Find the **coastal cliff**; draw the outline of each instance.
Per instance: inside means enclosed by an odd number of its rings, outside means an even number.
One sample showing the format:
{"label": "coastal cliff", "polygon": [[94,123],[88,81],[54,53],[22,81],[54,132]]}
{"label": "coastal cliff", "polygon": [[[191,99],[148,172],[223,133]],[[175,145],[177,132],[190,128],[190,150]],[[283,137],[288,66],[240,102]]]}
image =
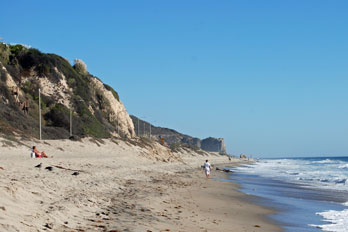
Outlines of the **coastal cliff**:
{"label": "coastal cliff", "polygon": [[[173,147],[183,145],[187,145],[192,147],[199,148],[203,150],[213,152],[226,153],[226,147],[223,138],[216,138],[210,137],[202,140],[188,135],[183,134],[175,130],[167,128],[159,127],[155,126],[150,123],[140,119],[133,115],[130,116],[133,121],[135,131],[138,136],[149,137],[154,138],[152,139],[160,140],[160,138],[163,138],[165,142],[169,145]],[[149,130],[151,126],[151,131]]]}
{"label": "coastal cliff", "polygon": [[[207,151],[226,153],[224,139],[211,138],[201,139],[180,133],[172,129],[157,127],[134,116],[130,116],[115,90],[88,72],[86,64],[82,60],[76,59],[73,65],[67,60],[59,55],[43,53],[36,49],[26,47],[22,45],[11,45],[0,42],[0,132],[7,134],[14,134],[39,138],[39,115],[41,115],[42,134],[42,139],[65,139],[71,137],[83,137],[90,136],[98,138],[123,137],[121,138],[149,137],[160,142],[160,138],[175,150],[179,146],[184,145],[193,148],[200,148]],[[39,104],[41,104],[41,114],[39,112]]]}
{"label": "coastal cliff", "polygon": [[46,139],[61,139],[68,138],[70,134],[70,121],[72,121],[72,134],[83,137],[90,136],[101,138],[107,138],[113,136],[131,138],[135,136],[133,123],[129,116],[116,91],[88,72],[87,67],[81,60],[75,60],[75,64],[71,65],[69,61],[57,55],[43,53],[38,50],[20,45],[10,45],[0,42],[0,123],[2,132],[9,132],[14,131],[28,136],[39,137],[39,88],[41,92],[42,137]]}

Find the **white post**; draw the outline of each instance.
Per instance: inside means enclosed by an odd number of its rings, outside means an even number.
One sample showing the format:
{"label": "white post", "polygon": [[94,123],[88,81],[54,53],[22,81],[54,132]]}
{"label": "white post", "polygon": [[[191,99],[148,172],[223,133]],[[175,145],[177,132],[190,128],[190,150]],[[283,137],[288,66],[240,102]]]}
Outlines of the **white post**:
{"label": "white post", "polygon": [[41,90],[39,87],[39,133],[40,131],[39,139],[41,140],[42,139],[41,128]]}
{"label": "white post", "polygon": [[119,132],[119,117],[117,112],[117,134],[120,135]]}
{"label": "white post", "polygon": [[138,134],[138,137],[140,137],[139,128],[139,117],[138,119],[138,126],[137,124],[138,130],[137,129]]}

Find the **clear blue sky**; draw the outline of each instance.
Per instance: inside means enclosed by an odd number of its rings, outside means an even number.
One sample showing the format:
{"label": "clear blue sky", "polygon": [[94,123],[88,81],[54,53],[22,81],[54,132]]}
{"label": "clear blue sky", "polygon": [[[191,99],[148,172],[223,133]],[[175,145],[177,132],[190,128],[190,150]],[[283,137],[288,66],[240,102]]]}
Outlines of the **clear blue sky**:
{"label": "clear blue sky", "polygon": [[237,155],[244,153],[260,157],[299,156],[348,155],[348,0],[298,0],[250,1],[246,0],[210,1],[201,0],[169,1],[158,0],[128,1],[17,1],[1,0],[0,35],[5,42],[26,44],[48,53],[56,53],[70,60],[80,58],[87,64],[89,72],[117,90],[129,113],[143,118],[159,126],[172,128],[195,137],[224,137],[229,153]]}

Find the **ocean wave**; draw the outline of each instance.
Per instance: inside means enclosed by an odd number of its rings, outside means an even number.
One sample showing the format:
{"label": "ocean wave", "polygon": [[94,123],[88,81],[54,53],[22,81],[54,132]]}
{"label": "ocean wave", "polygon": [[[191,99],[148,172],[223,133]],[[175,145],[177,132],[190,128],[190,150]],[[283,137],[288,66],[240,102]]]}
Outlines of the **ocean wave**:
{"label": "ocean wave", "polygon": [[301,174],[298,172],[285,172],[289,175],[295,176]]}
{"label": "ocean wave", "polygon": [[336,163],[337,161],[332,160],[328,159],[324,159],[326,160],[314,161],[311,163],[321,164],[325,164]]}
{"label": "ocean wave", "polygon": [[348,184],[348,180],[345,178],[341,179],[336,179],[334,182],[337,184]]}
{"label": "ocean wave", "polygon": [[[330,190],[327,192],[336,191],[334,190],[348,192],[348,158],[344,157],[339,159],[337,158],[326,157],[321,160],[319,158],[297,159],[287,159],[267,160],[267,162],[261,160],[258,164],[252,165],[250,169],[241,169],[242,172],[250,173],[261,176],[261,177],[270,178],[291,183],[299,184],[305,188]],[[341,211],[334,211],[334,210],[322,212],[317,214],[323,217],[322,220],[324,225],[311,225],[318,228],[319,228],[323,231],[348,232],[348,209]],[[348,208],[348,202],[342,204]]]}
{"label": "ocean wave", "polygon": [[241,172],[257,174],[263,177],[268,177],[273,179],[295,183],[310,187],[326,189],[330,188],[338,190],[348,190],[348,165],[347,160],[339,160],[327,158],[320,160],[316,159],[315,161],[311,160],[295,159],[289,159],[263,160],[255,164],[245,167],[236,168]]}
{"label": "ocean wave", "polygon": [[338,232],[342,232],[347,231],[348,225],[348,220],[346,220],[348,217],[348,209],[344,209],[346,210],[340,211],[331,210],[327,211],[318,213],[316,214],[319,215],[323,217],[323,221],[328,222],[331,224],[319,225],[309,225],[311,226],[319,228],[323,230],[324,231]]}
{"label": "ocean wave", "polygon": [[348,169],[348,164],[344,164],[337,167],[340,169]]}
{"label": "ocean wave", "polygon": [[319,178],[306,178],[305,180],[310,182],[317,181],[315,182],[327,183],[331,183],[336,185],[337,184],[342,185],[342,184],[344,185],[348,185],[348,179],[346,178],[321,178],[323,179]]}

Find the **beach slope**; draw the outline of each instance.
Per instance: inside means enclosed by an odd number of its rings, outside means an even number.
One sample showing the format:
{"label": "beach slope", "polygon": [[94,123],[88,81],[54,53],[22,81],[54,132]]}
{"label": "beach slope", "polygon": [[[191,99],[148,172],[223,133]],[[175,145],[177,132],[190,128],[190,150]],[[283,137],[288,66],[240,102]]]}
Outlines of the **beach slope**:
{"label": "beach slope", "polygon": [[[229,162],[227,157],[211,153],[197,153],[188,149],[175,153],[157,143],[147,144],[126,140],[95,140],[86,138],[79,142],[67,140],[22,141],[22,145],[0,139],[0,204],[0,231],[194,231],[281,231],[279,227],[271,223],[267,218],[267,214],[273,213],[270,209],[251,204],[247,197],[238,191],[238,186],[231,182],[223,182],[213,178],[223,178],[224,173],[216,171],[212,172],[212,179],[206,179],[200,167],[206,159],[215,165]],[[30,158],[30,149],[33,145],[53,158],[35,159]],[[232,164],[239,165],[240,159],[232,159]]]}

